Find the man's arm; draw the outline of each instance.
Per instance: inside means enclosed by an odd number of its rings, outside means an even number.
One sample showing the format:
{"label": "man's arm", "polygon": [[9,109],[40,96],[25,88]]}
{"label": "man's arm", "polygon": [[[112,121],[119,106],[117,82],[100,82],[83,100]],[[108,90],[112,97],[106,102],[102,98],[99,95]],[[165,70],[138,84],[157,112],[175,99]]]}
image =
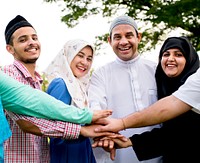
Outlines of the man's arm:
{"label": "man's arm", "polygon": [[34,89],[29,86],[23,84],[13,79],[7,75],[0,71],[0,95],[2,99],[2,102],[4,109],[14,112],[18,114],[22,114],[30,116],[34,116],[40,118],[53,119],[70,122],[76,123],[77,122],[87,124],[98,119],[98,118],[105,117],[111,114],[111,111],[108,110],[91,112],[90,110],[86,108],[84,109],[80,109],[70,105],[67,105],[42,91]]}
{"label": "man's arm", "polygon": [[[94,132],[94,129],[98,127],[100,127],[100,125],[95,125],[83,126],[76,124],[61,122],[56,122],[59,123],[64,124],[67,126],[63,128],[59,127],[59,130],[57,131],[53,130],[55,129],[55,122],[52,121],[51,124],[52,126],[47,125],[46,124],[45,129],[43,129],[37,126],[37,122],[38,123],[36,119],[35,123],[25,120],[21,119],[16,121],[22,131],[36,135],[40,136],[59,137],[66,139],[76,139],[80,136],[78,135],[82,135],[86,137],[92,137],[90,138],[105,136],[111,136],[114,134],[110,132],[104,132],[98,133]],[[45,120],[43,121],[48,121],[49,120]],[[57,134],[55,133],[58,132]],[[42,121],[44,120],[40,120]],[[47,132],[44,132],[45,131]]]}
{"label": "man's arm", "polygon": [[67,122],[50,120],[37,118],[36,117],[32,117],[21,115],[20,115],[7,111],[4,112],[14,121],[18,124],[21,130],[27,133],[29,133],[40,136],[52,137],[68,139],[76,139],[79,137],[81,125],[72,123]]}
{"label": "man's arm", "polygon": [[107,125],[95,129],[96,132],[107,131],[117,132],[124,129],[131,128],[141,127],[158,124],[174,118],[192,109],[192,107],[175,97],[176,96],[171,95],[171,96],[166,97],[158,101],[152,105],[141,111],[133,113],[121,119],[107,119],[107,120],[103,122],[102,121],[100,122],[105,124]]}
{"label": "man's arm", "polygon": [[180,115],[192,109],[192,107],[195,108],[195,111],[200,111],[200,99],[199,101],[200,93],[199,89],[200,85],[200,69],[198,69],[197,72],[190,76],[182,86],[175,92],[170,96],[164,98],[158,101],[152,105],[141,111],[130,115],[122,119],[112,119],[104,123],[108,125],[95,130],[98,131],[118,131],[127,128],[137,127],[141,127],[151,125],[158,124],[171,119]]}
{"label": "man's arm", "polygon": [[159,124],[166,121],[174,118],[188,111],[193,108],[191,106],[185,103],[179,99],[172,95],[158,101],[152,105],[145,109],[139,112],[137,112],[134,114],[132,114],[124,118],[123,117],[125,128],[127,128],[140,127],[152,125]]}

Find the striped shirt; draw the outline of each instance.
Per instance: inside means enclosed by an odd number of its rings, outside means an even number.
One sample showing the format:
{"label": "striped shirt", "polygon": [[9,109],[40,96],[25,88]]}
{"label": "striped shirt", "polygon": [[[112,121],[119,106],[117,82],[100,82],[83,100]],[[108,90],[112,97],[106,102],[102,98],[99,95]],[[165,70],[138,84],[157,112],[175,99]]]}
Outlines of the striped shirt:
{"label": "striped shirt", "polygon": [[[4,143],[4,147],[5,153],[4,163],[49,163],[49,148],[46,136],[50,136],[63,138],[68,139],[74,139],[78,138],[80,131],[80,125],[77,125],[69,123],[42,119],[38,119],[33,117],[28,117],[20,115],[15,114],[8,111],[5,111],[8,120],[12,131],[12,135],[10,139],[9,139]],[[15,60],[13,64],[4,67],[3,70],[4,72],[18,81],[31,86],[36,89],[40,89],[40,84],[43,83],[39,73],[35,72],[35,81],[31,76],[27,69],[19,62]],[[24,133],[15,122],[20,119],[26,120],[36,125],[44,136],[40,137],[32,134]]]}

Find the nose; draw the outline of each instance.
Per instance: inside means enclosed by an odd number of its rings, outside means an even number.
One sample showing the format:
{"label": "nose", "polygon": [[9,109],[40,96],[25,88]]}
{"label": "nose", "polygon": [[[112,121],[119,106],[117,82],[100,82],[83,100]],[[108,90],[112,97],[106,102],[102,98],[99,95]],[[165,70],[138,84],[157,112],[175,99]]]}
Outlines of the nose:
{"label": "nose", "polygon": [[82,57],[81,63],[84,65],[88,65],[88,61],[86,57],[84,57],[83,59]]}
{"label": "nose", "polygon": [[37,42],[33,39],[31,38],[28,39],[28,44],[31,45]]}
{"label": "nose", "polygon": [[122,37],[120,41],[120,44],[123,45],[127,44],[128,42],[127,38],[126,37]]}
{"label": "nose", "polygon": [[170,54],[168,58],[168,60],[173,61],[175,60],[174,56]]}

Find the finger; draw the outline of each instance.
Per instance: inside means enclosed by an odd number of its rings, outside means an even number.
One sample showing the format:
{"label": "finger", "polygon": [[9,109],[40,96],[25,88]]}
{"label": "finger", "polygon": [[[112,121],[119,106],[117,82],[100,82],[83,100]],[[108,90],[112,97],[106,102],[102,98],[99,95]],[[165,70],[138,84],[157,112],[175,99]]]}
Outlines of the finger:
{"label": "finger", "polygon": [[97,135],[95,136],[99,137],[106,136],[111,136],[115,134],[111,132],[100,132],[95,134]]}
{"label": "finger", "polygon": [[94,110],[92,120],[92,122],[94,122],[101,118],[105,118],[111,115],[112,113],[112,111],[108,110]]}
{"label": "finger", "polygon": [[105,136],[101,138],[98,140],[103,140],[101,141],[106,140],[111,139],[108,137],[112,137],[113,136],[106,137],[108,136]]}
{"label": "finger", "polygon": [[102,112],[102,118],[105,118],[111,115],[112,115],[112,110],[101,110]]}
{"label": "finger", "polygon": [[[117,136],[114,138],[112,139],[117,139],[123,141],[123,142],[127,142],[128,140],[129,139],[124,136]],[[109,136],[112,137],[114,136]]]}
{"label": "finger", "polygon": [[115,144],[115,148],[117,149],[122,148],[124,148],[124,142],[120,141],[122,140],[116,139],[111,139],[113,140]]}
{"label": "finger", "polygon": [[102,147],[103,145],[103,141],[99,140],[101,141],[98,141],[98,146]]}
{"label": "finger", "polygon": [[102,139],[102,137],[100,136],[98,137],[94,137],[93,139],[94,141],[98,141]]}
{"label": "finger", "polygon": [[98,141],[94,141],[92,144],[92,147],[95,148],[98,146]]}
{"label": "finger", "polygon": [[121,134],[115,134],[117,138],[125,138],[125,136]]}
{"label": "finger", "polygon": [[110,140],[106,139],[104,140],[102,145],[104,145],[102,146],[107,148],[109,145],[109,141]]}
{"label": "finger", "polygon": [[125,142],[129,141],[128,140],[128,139],[129,138],[123,137],[119,139]]}
{"label": "finger", "polygon": [[109,149],[113,149],[114,147],[114,141],[110,140],[109,141]]}
{"label": "finger", "polygon": [[112,139],[115,138],[125,139],[126,137],[123,135],[116,133],[108,137]]}
{"label": "finger", "polygon": [[110,150],[110,156],[111,160],[113,160],[114,161],[116,153],[116,149],[114,148]]}

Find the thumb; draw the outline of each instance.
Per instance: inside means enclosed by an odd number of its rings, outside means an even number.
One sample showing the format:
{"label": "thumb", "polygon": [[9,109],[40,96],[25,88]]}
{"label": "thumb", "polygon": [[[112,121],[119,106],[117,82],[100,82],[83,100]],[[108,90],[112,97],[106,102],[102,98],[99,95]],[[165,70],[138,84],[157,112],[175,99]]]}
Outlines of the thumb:
{"label": "thumb", "polygon": [[104,126],[100,126],[94,129],[95,132],[102,132],[107,131],[106,128],[108,127]]}

